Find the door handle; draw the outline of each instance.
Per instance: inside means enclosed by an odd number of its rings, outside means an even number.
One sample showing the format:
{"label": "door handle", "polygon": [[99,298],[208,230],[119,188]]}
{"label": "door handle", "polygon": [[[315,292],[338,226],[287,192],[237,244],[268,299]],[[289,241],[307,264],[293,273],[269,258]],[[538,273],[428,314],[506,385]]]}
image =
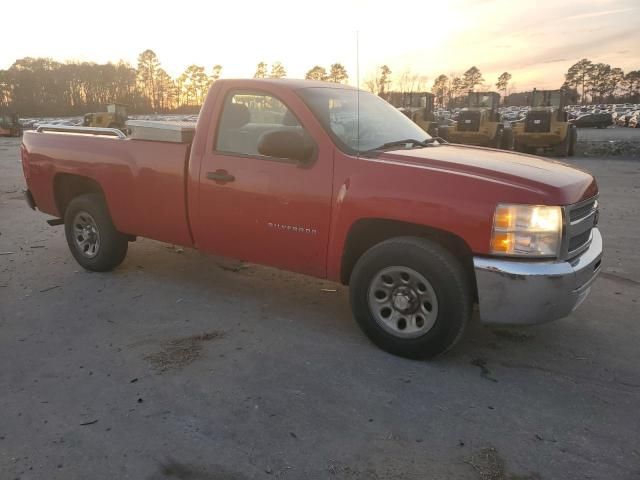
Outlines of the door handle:
{"label": "door handle", "polygon": [[207,172],[206,176],[208,180],[213,180],[219,183],[226,183],[234,181],[235,177],[227,172],[226,170],[217,170],[214,172]]}

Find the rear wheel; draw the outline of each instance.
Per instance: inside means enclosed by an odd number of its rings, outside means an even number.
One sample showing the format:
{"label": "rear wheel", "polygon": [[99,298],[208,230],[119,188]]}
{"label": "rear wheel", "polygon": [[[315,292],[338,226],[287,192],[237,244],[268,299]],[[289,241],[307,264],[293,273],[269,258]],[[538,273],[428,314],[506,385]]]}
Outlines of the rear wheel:
{"label": "rear wheel", "polygon": [[72,254],[76,260],[83,268],[93,271],[109,271],[119,265],[125,258],[128,247],[128,240],[127,236],[117,231],[112,222],[103,198],[101,194],[85,194],[72,199],[65,212],[65,234],[67,242]]}
{"label": "rear wheel", "polygon": [[364,333],[378,346],[389,353],[410,358],[429,358],[445,352],[454,346],[461,336],[472,313],[472,290],[468,275],[459,260],[448,251],[436,243],[418,237],[400,237],[385,241],[371,248],[359,259],[352,273],[350,283],[350,297],[353,313]]}

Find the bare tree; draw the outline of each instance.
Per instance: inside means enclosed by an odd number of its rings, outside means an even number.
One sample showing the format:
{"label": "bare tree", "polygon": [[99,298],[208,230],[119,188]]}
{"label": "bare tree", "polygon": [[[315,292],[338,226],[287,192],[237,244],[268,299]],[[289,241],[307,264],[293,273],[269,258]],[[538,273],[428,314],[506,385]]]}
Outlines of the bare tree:
{"label": "bare tree", "polygon": [[151,50],[147,49],[138,56],[138,78],[143,92],[150,101],[152,108],[157,109],[158,107],[157,87],[160,68],[160,63],[155,53]]}
{"label": "bare tree", "polygon": [[449,93],[450,87],[450,83],[449,78],[445,75],[441,73],[434,81],[431,91],[435,95],[436,99],[436,103],[442,107],[444,107],[445,99]]}
{"label": "bare tree", "polygon": [[466,89],[473,91],[475,87],[483,83],[484,80],[480,71],[476,66],[473,66],[467,70],[463,75],[463,82]]}
{"label": "bare tree", "polygon": [[508,72],[503,72],[498,78],[498,79],[495,85],[498,90],[499,91],[503,92],[503,96],[507,97],[506,96],[506,92],[509,83],[512,78],[512,75]]}

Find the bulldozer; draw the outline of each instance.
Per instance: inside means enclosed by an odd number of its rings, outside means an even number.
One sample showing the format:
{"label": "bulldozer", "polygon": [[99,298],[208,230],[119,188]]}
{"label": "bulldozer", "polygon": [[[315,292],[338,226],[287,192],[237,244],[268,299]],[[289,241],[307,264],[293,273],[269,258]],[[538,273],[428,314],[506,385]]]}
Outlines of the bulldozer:
{"label": "bulldozer", "polygon": [[517,122],[511,123],[514,137],[514,148],[520,152],[535,153],[539,150],[548,151],[559,156],[574,156],[577,139],[577,128],[568,121],[568,115],[564,108],[566,103],[566,95],[564,90],[538,90],[534,89],[528,99],[529,110],[525,118]]}
{"label": "bulldozer", "polygon": [[434,110],[434,103],[435,95],[431,93],[423,93],[422,95],[425,104],[423,108],[418,109],[412,112],[410,118],[425,131],[432,136],[438,135],[438,123],[435,117]]}
{"label": "bulldozer", "polygon": [[459,112],[456,124],[438,130],[439,136],[452,143],[499,148],[509,150],[513,149],[513,136],[510,128],[505,128],[498,111],[500,96],[497,92],[469,92],[465,101],[466,106]]}
{"label": "bulldozer", "polygon": [[85,114],[83,124],[86,127],[92,127],[113,128],[125,131],[126,129],[126,122],[128,118],[126,107],[126,105],[120,104],[108,104],[106,112],[90,113]]}
{"label": "bulldozer", "polygon": [[4,136],[7,137],[19,137],[22,133],[22,127],[19,121],[19,117],[17,113],[0,113],[0,137]]}

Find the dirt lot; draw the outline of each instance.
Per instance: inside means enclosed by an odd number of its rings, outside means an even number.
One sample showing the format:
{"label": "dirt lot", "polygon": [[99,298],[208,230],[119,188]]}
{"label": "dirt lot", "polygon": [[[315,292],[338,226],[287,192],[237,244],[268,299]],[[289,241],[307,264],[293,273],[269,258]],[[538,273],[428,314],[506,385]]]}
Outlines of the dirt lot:
{"label": "dirt lot", "polygon": [[578,154],[589,157],[634,156],[640,158],[640,129],[636,129],[621,127],[609,127],[605,129],[587,128],[578,129],[578,144],[576,150]]}
{"label": "dirt lot", "polygon": [[454,352],[433,362],[418,362],[392,357],[370,344],[351,319],[346,290],[326,282],[255,266],[246,266],[147,240],[132,243],[127,260],[117,271],[107,274],[86,273],[75,264],[67,249],[61,227],[47,227],[44,215],[30,211],[19,194],[23,186],[16,139],[0,140],[0,479],[247,479],[262,478],[375,480],[382,479],[494,479],[640,479],[640,248],[640,159],[575,158],[572,162],[595,173],[601,186],[601,224],[606,248],[604,272],[584,305],[567,319],[528,329],[495,329],[475,323]]}

